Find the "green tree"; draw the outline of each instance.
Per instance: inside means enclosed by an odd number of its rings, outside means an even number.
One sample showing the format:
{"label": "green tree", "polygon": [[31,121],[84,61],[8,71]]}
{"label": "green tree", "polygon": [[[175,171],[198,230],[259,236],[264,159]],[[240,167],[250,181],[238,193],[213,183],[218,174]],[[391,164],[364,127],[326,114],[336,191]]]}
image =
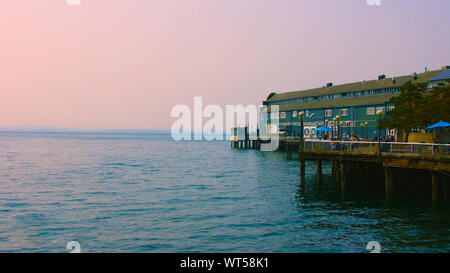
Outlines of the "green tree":
{"label": "green tree", "polygon": [[450,80],[447,85],[441,84],[431,89],[424,99],[424,107],[423,116],[424,126],[426,127],[442,120],[445,121],[450,122]]}
{"label": "green tree", "polygon": [[425,118],[422,114],[425,108],[425,97],[427,86],[425,83],[421,83],[415,84],[410,81],[400,88],[400,95],[390,98],[390,102],[395,104],[395,108],[387,112],[387,116],[384,117],[381,123],[381,127],[384,128],[394,129],[395,128],[404,134],[404,141],[408,142],[409,132],[413,129],[418,128],[416,129],[424,128],[424,120]]}
{"label": "green tree", "polygon": [[395,97],[391,98],[390,102],[395,104],[395,108],[392,110],[387,112],[387,116],[382,119],[381,126],[382,128],[397,129],[404,135],[404,141],[408,142],[409,132],[413,129],[422,129],[441,120],[450,121],[450,81],[446,84],[441,84],[428,91],[426,83],[414,84],[409,80],[400,90],[400,95]]}

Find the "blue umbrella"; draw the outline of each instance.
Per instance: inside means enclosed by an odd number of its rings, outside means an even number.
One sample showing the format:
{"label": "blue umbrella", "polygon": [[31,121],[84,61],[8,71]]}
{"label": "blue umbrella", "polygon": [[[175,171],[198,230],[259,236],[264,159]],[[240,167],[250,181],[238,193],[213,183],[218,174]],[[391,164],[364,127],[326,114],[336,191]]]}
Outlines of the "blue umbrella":
{"label": "blue umbrella", "polygon": [[322,126],[317,128],[316,127],[316,131],[332,131],[332,129],[328,127],[324,126]]}
{"label": "blue umbrella", "polygon": [[436,130],[440,130],[448,128],[450,128],[450,123],[442,121],[439,122],[424,129],[427,131]]}

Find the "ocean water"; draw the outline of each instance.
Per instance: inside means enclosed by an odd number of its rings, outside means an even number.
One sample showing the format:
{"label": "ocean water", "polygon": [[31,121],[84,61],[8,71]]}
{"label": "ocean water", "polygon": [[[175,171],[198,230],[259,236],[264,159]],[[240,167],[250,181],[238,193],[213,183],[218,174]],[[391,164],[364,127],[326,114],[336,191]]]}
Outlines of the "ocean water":
{"label": "ocean water", "polygon": [[0,252],[68,252],[65,245],[70,241],[79,241],[82,252],[368,252],[365,247],[369,241],[379,241],[382,252],[450,252],[449,208],[447,204],[433,204],[427,199],[396,198],[386,201],[383,196],[354,193],[341,194],[330,173],[330,165],[323,165],[324,179],[322,187],[316,186],[314,165],[306,165],[306,189],[299,190],[299,163],[295,160],[287,160],[282,152],[266,153],[255,150],[232,150],[228,141],[174,142],[169,135],[159,134],[32,133],[0,133]]}

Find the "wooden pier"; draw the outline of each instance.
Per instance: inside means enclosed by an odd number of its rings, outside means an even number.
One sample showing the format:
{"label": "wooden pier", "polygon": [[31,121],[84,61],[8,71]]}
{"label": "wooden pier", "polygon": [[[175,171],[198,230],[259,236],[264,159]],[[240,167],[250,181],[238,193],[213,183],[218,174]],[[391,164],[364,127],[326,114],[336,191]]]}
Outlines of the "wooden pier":
{"label": "wooden pier", "polygon": [[[305,186],[306,161],[312,161],[316,163],[316,176],[318,185],[322,183],[322,162],[327,161],[331,162],[332,172],[336,179],[336,183],[343,192],[349,189],[372,190],[382,190],[387,197],[397,194],[407,194],[417,192],[428,192],[432,200],[448,199],[448,189],[450,181],[450,145],[415,143],[402,143],[394,142],[388,143],[336,141],[313,141],[305,140],[303,150],[299,150],[300,144],[299,139],[280,139],[280,149],[285,151],[287,159],[292,159],[293,154],[298,154],[298,159],[300,163],[300,188]],[[232,148],[243,148],[260,149],[261,140],[245,140],[243,141],[232,141]]]}

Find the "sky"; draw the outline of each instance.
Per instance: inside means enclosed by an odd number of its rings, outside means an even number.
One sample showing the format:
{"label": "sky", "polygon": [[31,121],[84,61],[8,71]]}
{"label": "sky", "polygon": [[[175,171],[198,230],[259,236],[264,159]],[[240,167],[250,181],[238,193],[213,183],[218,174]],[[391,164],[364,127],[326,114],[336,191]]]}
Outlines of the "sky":
{"label": "sky", "polygon": [[261,104],[268,93],[298,90],[323,86],[327,81],[336,84],[373,79],[379,75],[396,76],[425,71],[425,66],[434,70],[450,63],[450,0],[381,0],[381,6],[369,6],[366,0],[195,0],[81,0],[81,5],[69,6],[65,0],[0,0],[0,127],[40,127],[90,129],[168,129],[176,119],[170,116],[171,110],[177,104],[193,105],[194,96],[202,96],[204,104],[245,104]]}

